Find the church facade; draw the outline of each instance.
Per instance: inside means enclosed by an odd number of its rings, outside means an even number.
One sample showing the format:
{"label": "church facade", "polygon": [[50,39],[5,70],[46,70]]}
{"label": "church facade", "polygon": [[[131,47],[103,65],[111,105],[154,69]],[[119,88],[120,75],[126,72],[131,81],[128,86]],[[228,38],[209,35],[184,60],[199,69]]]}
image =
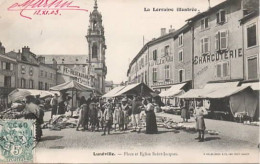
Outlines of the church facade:
{"label": "church facade", "polygon": [[52,64],[54,60],[57,62],[57,83],[59,84],[71,80],[75,80],[83,84],[96,88],[99,92],[104,93],[105,91],[105,80],[107,72],[107,69],[105,61],[105,56],[106,46],[105,41],[104,28],[102,24],[102,16],[98,9],[97,3],[95,0],[94,9],[90,14],[89,19],[89,24],[88,31],[86,37],[88,44],[88,54],[80,55],[71,55],[67,54],[61,55],[42,55],[45,59],[45,64]]}

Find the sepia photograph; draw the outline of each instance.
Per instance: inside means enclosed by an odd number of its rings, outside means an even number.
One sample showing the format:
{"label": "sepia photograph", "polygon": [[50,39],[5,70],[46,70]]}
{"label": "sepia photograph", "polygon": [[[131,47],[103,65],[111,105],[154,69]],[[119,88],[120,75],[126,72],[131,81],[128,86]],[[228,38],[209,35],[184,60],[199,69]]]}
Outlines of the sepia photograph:
{"label": "sepia photograph", "polygon": [[259,111],[260,72],[259,65],[259,0],[111,0],[0,0],[0,163],[259,163],[260,148],[259,133],[260,116]]}

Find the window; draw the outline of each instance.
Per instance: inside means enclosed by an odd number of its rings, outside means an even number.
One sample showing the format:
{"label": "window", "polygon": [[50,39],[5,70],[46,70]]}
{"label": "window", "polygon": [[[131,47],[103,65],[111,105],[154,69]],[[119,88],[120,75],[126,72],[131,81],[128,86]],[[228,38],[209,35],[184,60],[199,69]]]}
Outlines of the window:
{"label": "window", "polygon": [[201,20],[201,30],[207,29],[209,27],[208,22],[208,18],[205,18]]}
{"label": "window", "polygon": [[157,50],[154,50],[153,53],[153,60],[157,60]]}
{"label": "window", "polygon": [[21,85],[20,83],[21,87],[22,88],[26,88],[26,81],[23,77],[21,80]]}
{"label": "window", "polygon": [[220,31],[216,33],[215,40],[215,49],[218,50],[224,50],[228,48],[228,31],[226,30],[222,31]]}
{"label": "window", "polygon": [[216,18],[217,24],[221,24],[225,22],[226,22],[226,11],[225,10],[221,10],[216,14]]}
{"label": "window", "polygon": [[229,63],[228,62],[224,62],[224,63],[217,64],[216,67],[216,77],[220,78],[221,77],[225,77],[229,76]]}
{"label": "window", "polygon": [[29,72],[29,73],[32,77],[33,73],[33,67],[30,67]]}
{"label": "window", "polygon": [[34,81],[30,79],[29,82],[29,88],[32,89],[34,88]]}
{"label": "window", "polygon": [[254,46],[258,45],[257,44],[257,38],[256,34],[257,36],[256,29],[256,25],[254,22],[254,24],[247,26],[247,33],[246,31],[247,35],[247,46],[248,48]]}
{"label": "window", "polygon": [[[42,69],[41,71],[41,75],[43,78],[44,74],[44,71]],[[59,68],[60,68],[60,67],[59,66]]]}
{"label": "window", "polygon": [[49,76],[48,75],[47,71],[46,73],[45,71],[45,77]]}
{"label": "window", "polygon": [[43,88],[43,82],[39,82],[39,87],[38,85],[39,90],[42,90]]}
{"label": "window", "polygon": [[11,87],[11,76],[5,76],[4,79],[4,87],[9,88]]}
{"label": "window", "polygon": [[165,56],[171,55],[170,54],[170,46],[168,45],[169,46],[165,46],[164,50],[165,52]]}
{"label": "window", "polygon": [[180,70],[179,71],[179,82],[183,82],[185,79],[185,74],[183,69],[182,69]]}
{"label": "window", "polygon": [[145,81],[143,82],[147,83],[147,71],[145,71],[145,80],[144,78]]}
{"label": "window", "polygon": [[209,38],[207,37],[203,38],[201,40],[201,54],[204,54],[209,52],[210,48]]}
{"label": "window", "polygon": [[98,58],[97,49],[97,45],[95,43],[92,47],[92,58]]}
{"label": "window", "polygon": [[153,68],[153,82],[156,82],[157,80],[157,68]]}
{"label": "window", "polygon": [[13,64],[11,63],[6,62],[2,62],[2,69],[5,70],[11,70],[12,72],[13,68]]}
{"label": "window", "polygon": [[45,90],[48,90],[48,85],[49,84],[45,83]]}
{"label": "window", "polygon": [[24,74],[26,73],[26,67],[23,65],[21,65],[21,73]]}
{"label": "window", "polygon": [[178,44],[179,46],[183,46],[183,34],[182,34],[178,36]]}
{"label": "window", "polygon": [[179,62],[183,62],[183,50],[181,50],[178,52],[178,56]]}
{"label": "window", "polygon": [[169,65],[165,65],[165,78],[166,80],[170,79],[170,66]]}
{"label": "window", "polygon": [[248,75],[248,79],[257,79],[258,77],[258,70],[257,57],[250,57],[252,58],[248,58],[247,63],[248,71],[247,69]]}

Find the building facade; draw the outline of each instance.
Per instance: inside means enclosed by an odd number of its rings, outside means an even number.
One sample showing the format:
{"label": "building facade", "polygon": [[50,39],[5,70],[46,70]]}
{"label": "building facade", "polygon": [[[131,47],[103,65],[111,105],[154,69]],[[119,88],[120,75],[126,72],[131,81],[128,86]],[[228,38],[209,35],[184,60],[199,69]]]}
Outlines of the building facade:
{"label": "building facade", "polygon": [[173,77],[174,79],[173,71],[174,65],[173,61],[174,55],[174,37],[175,33],[174,29],[170,29],[168,34],[165,28],[161,28],[161,36],[146,43],[137,55],[131,62],[129,66],[128,73],[128,83],[138,83],[143,82],[153,89],[155,90],[162,91],[166,90],[171,87],[174,82]]}
{"label": "building facade", "polygon": [[243,46],[244,54],[244,79],[247,81],[251,81],[258,80],[260,76],[259,67],[259,19],[259,11],[252,11],[252,12],[246,15],[240,20],[243,30],[243,38],[244,42]]}
{"label": "building facade", "polygon": [[[148,81],[148,85],[155,90],[163,91],[169,88],[167,85],[159,85],[168,83],[172,85],[185,82],[191,82],[192,86],[189,88],[203,88],[207,83],[212,82],[238,81],[249,80],[259,80],[259,45],[258,36],[259,30],[258,25],[259,11],[258,7],[260,2],[256,0],[227,0],[215,6],[210,8],[206,11],[198,14],[187,20],[187,24],[174,32],[170,33],[148,42],[131,62],[127,73],[129,82],[140,82],[139,78],[147,69]],[[148,66],[141,67],[138,62],[145,58],[145,54],[148,54],[149,62]],[[170,47],[169,52],[169,63],[162,59],[167,51],[163,51],[163,48],[167,49],[167,43]],[[162,41],[159,41],[163,38],[166,38]]]}
{"label": "building facade", "polygon": [[243,16],[243,12],[241,2],[241,0],[233,1],[227,0],[192,18],[188,20],[192,25],[194,36],[193,42],[195,46],[193,47],[194,51],[193,56],[194,54],[194,88],[203,88],[206,83],[210,81],[231,80],[238,79],[243,79],[243,53],[242,28],[239,21]]}

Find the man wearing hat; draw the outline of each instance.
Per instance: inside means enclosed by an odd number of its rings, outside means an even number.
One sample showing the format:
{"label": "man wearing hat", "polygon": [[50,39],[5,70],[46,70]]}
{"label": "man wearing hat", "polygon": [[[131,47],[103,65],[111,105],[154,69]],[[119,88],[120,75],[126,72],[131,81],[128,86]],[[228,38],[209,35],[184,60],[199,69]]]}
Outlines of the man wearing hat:
{"label": "man wearing hat", "polygon": [[141,104],[140,98],[139,98],[136,96],[134,96],[132,103],[132,123],[134,127],[134,131],[136,131],[138,128],[139,133],[141,129],[140,126],[140,117],[142,102]]}

